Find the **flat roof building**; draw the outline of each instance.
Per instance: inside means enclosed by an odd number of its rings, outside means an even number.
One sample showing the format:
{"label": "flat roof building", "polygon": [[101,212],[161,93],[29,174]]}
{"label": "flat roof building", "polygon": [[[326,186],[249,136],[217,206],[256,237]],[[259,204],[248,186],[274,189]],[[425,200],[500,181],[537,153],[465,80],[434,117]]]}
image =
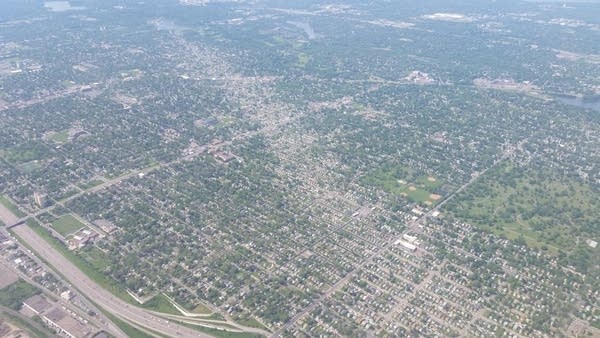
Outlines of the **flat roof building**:
{"label": "flat roof building", "polygon": [[78,321],[69,315],[68,313],[57,307],[56,307],[42,316],[46,322],[60,333],[73,338],[86,337],[91,333],[89,329]]}

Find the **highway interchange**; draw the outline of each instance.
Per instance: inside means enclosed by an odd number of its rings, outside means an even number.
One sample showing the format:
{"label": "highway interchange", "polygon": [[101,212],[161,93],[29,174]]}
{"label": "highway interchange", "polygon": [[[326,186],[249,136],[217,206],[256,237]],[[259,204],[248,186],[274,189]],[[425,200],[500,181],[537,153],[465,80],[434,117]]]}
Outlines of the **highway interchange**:
{"label": "highway interchange", "polygon": [[[163,335],[174,337],[211,337],[211,336],[190,328],[172,322],[157,316],[150,311],[131,305],[115,296],[100,286],[88,277],[72,263],[63,256],[26,224],[21,224],[11,228],[12,232],[28,244],[39,257],[41,257],[78,290],[104,310],[133,324]],[[0,219],[6,224],[13,224],[18,218],[7,209],[0,205]]]}

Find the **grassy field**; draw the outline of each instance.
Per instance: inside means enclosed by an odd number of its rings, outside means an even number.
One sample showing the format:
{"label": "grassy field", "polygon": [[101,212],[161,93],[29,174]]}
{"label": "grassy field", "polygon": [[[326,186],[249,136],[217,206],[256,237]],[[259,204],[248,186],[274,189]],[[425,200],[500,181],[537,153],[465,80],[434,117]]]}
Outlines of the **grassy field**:
{"label": "grassy field", "polygon": [[20,309],[23,301],[32,296],[41,293],[38,289],[32,285],[22,280],[20,280],[10,285],[9,285],[2,289],[0,289],[0,304],[16,311]]}
{"label": "grassy field", "polygon": [[202,327],[198,327],[198,331],[201,331],[206,333],[212,336],[220,338],[256,338],[265,337],[263,336],[258,334],[250,333],[243,333],[231,332],[220,330]]}
{"label": "grassy field", "polygon": [[6,150],[0,151],[0,157],[2,157],[8,162],[17,165],[24,163],[29,162],[36,160],[40,160],[48,156],[49,152],[48,147],[40,142],[32,142],[34,141],[28,143],[19,145]]}
{"label": "grassy field", "polygon": [[143,308],[158,312],[177,315],[181,315],[181,312],[174,307],[167,297],[162,294],[157,294],[157,295],[142,305]]}
{"label": "grassy field", "polygon": [[284,38],[280,36],[273,36],[273,39],[274,43],[271,43],[268,41],[263,42],[269,46],[273,46],[277,45],[282,46],[288,48],[290,47],[294,49],[298,49],[302,47],[306,44],[306,42],[302,40],[290,39],[289,40]]}
{"label": "grassy field", "polygon": [[377,186],[390,193],[395,194],[401,194],[408,186],[406,179],[408,175],[408,171],[404,168],[396,166],[387,165],[374,171],[365,176],[362,180],[365,184],[370,185]]}
{"label": "grassy field", "polygon": [[297,66],[303,68],[308,64],[311,58],[310,56],[304,53],[300,53],[298,56]]}
{"label": "grassy field", "polygon": [[406,189],[403,192],[411,201],[416,202],[421,202],[430,201],[430,192],[427,191],[423,189],[414,187],[415,186],[411,186]]}
{"label": "grassy field", "polygon": [[48,137],[48,139],[56,143],[62,144],[63,143],[67,142],[69,138],[69,130],[62,130],[64,131],[57,132]]}
{"label": "grassy field", "polygon": [[252,318],[241,319],[237,319],[235,322],[248,327],[252,327],[262,329],[268,331],[269,331],[266,327],[254,318],[250,317]]}
{"label": "grassy field", "polygon": [[9,210],[16,216],[20,218],[25,216],[27,216],[16,207],[9,199],[4,196],[0,196],[0,203]]}
{"label": "grassy field", "polygon": [[544,250],[550,253],[569,252],[589,239],[600,240],[600,193],[584,183],[574,178],[564,176],[549,170],[535,170],[531,168],[520,168],[508,163],[488,172],[474,184],[447,205],[446,209],[459,218],[486,230],[511,239],[521,238],[530,246]]}
{"label": "grassy field", "polygon": [[44,165],[43,161],[36,160],[32,160],[32,161],[25,162],[17,165],[17,169],[21,172],[28,174],[41,170],[44,166]]}
{"label": "grassy field", "polygon": [[202,304],[198,304],[195,308],[191,310],[192,313],[203,314],[208,314],[212,313],[211,309],[206,306]]}
{"label": "grassy field", "polygon": [[416,183],[419,185],[431,190],[436,189],[442,186],[443,182],[435,177],[431,176],[421,176],[416,179]]}
{"label": "grassy field", "polygon": [[228,332],[230,331],[221,330],[200,326],[180,322],[181,325],[189,327],[201,332],[203,332],[215,337],[222,338],[254,338],[265,337],[258,334],[250,333]]}
{"label": "grassy field", "polygon": [[391,194],[406,196],[410,201],[431,205],[435,204],[441,196],[432,196],[432,192],[444,183],[434,177],[430,176],[416,176],[408,169],[391,165],[384,165],[383,167],[365,176],[362,180],[365,184],[379,187]]}
{"label": "grassy field", "polygon": [[51,223],[52,228],[63,236],[66,236],[73,233],[82,228],[86,225],[82,223],[73,216],[69,214],[60,217]]}
{"label": "grassy field", "polygon": [[78,252],[79,256],[87,262],[95,269],[99,271],[103,271],[109,266],[110,262],[107,257],[105,253],[94,246],[87,246]]}

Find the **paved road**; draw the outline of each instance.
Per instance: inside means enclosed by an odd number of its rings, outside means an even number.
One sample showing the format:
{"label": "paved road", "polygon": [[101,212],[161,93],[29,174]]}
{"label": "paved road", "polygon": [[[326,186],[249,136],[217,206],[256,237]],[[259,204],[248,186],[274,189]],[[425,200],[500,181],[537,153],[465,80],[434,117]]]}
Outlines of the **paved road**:
{"label": "paved road", "polygon": [[0,220],[7,225],[11,225],[16,223],[19,219],[18,217],[14,215],[11,211],[2,204],[0,202]]}
{"label": "paved road", "polygon": [[58,252],[47,242],[29,227],[25,223],[12,228],[12,231],[19,236],[25,241],[42,257],[58,271],[82,293],[101,307],[112,314],[130,321],[150,330],[172,337],[212,337],[190,328],[179,325],[160,318],[143,309],[134,306],[116,297],[109,292],[98,285],[89,278],[74,265]]}
{"label": "paved road", "polygon": [[[102,190],[113,185],[117,184],[130,178],[139,175],[140,173],[147,174],[155,170],[175,163],[181,160],[176,160],[171,162],[158,164],[138,170],[132,170],[122,175],[106,181],[96,186],[83,190],[64,199],[56,203],[64,207],[65,204],[70,201],[80,197],[85,194],[92,193]],[[57,205],[52,205],[42,209],[37,210],[34,214],[36,217],[55,208]]]}
{"label": "paved road", "polygon": [[[111,321],[92,304],[86,299],[76,290],[72,290],[80,299],[88,309],[90,309],[97,313],[95,317],[91,317],[87,314],[83,314],[81,308],[80,308],[74,304],[66,302],[61,299],[57,301],[64,306],[74,311],[100,329],[106,330],[117,338],[127,338],[127,335],[117,326]],[[46,295],[51,295],[51,298],[57,296],[32,279],[26,274],[20,271],[6,262],[0,260],[0,272],[2,272],[3,267],[9,271],[14,271],[20,278],[37,287]],[[52,271],[48,266],[35,255],[26,253],[34,262],[47,271]],[[5,229],[0,229],[0,234],[7,236],[13,236]],[[55,275],[63,283],[68,284],[60,275]],[[20,249],[26,249],[22,245]]]}
{"label": "paved road", "polygon": [[[391,238],[377,249],[374,253],[370,255],[360,262],[346,275],[339,280],[328,289],[318,298],[298,313],[270,336],[273,337],[278,337],[282,335],[284,331],[291,328],[297,322],[320,305],[326,299],[346,285],[351,278],[366,265],[372,262],[375,258],[380,256],[393,245],[396,239],[401,238],[403,234],[409,233],[418,229],[419,225],[436,211],[437,211],[447,202],[452,199],[461,192],[476,181],[489,170],[505,160],[513,152],[504,152],[491,166],[474,176],[467,182],[461,186],[434,207],[417,219],[409,223],[404,231],[403,231],[396,237]],[[517,144],[520,146],[527,140],[523,140]]]}
{"label": "paved road", "polygon": [[[127,338],[128,336],[117,326],[109,320],[102,314],[98,314],[94,317],[91,317],[83,312],[84,311],[73,304],[60,298],[56,299],[56,294],[51,292],[24,273],[15,268],[8,265],[7,262],[0,262],[0,271],[4,268],[12,272],[14,269],[18,277],[41,290],[43,294],[54,300],[62,306],[76,313],[83,318],[89,321],[91,325],[99,330],[104,330],[115,336],[117,338]],[[97,312],[97,308],[93,307],[93,310]]]}

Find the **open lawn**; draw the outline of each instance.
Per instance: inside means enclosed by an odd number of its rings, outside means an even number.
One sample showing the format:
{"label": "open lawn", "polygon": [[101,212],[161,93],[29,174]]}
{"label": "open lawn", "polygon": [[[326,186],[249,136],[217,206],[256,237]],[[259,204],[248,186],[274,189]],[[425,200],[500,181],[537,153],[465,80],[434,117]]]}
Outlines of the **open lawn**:
{"label": "open lawn", "polygon": [[362,180],[364,184],[377,186],[392,194],[402,195],[414,202],[430,205],[437,203],[441,196],[433,194],[431,191],[441,186],[443,183],[432,176],[421,176],[413,179],[412,170],[396,166],[385,165],[381,168],[367,175]]}
{"label": "open lawn", "polygon": [[418,178],[417,177],[416,183],[421,186],[425,188],[433,190],[442,186],[443,182],[437,178],[432,176],[422,176]]}
{"label": "open lawn", "polygon": [[104,252],[94,246],[87,246],[80,250],[79,255],[86,261],[95,269],[99,271],[103,271],[110,265],[110,261]]}
{"label": "open lawn", "polygon": [[62,236],[66,236],[73,233],[82,228],[86,226],[78,220],[73,216],[69,214],[60,217],[53,222],[52,223],[52,228],[62,235]]}
{"label": "open lawn", "polygon": [[25,216],[25,214],[18,209],[17,206],[12,203],[9,199],[4,196],[0,196],[0,203],[16,216],[20,218]]}
{"label": "open lawn", "polygon": [[222,338],[259,338],[264,336],[258,334],[241,332],[233,332],[222,330],[201,326],[180,322],[180,324],[197,330],[198,331],[203,332],[215,337]]}
{"label": "open lawn", "polygon": [[20,164],[36,160],[40,160],[44,158],[49,155],[49,150],[47,146],[42,143],[38,142],[29,142],[31,143],[23,144],[19,145],[6,150],[0,151],[0,156],[4,158],[7,162],[15,164]]}
{"label": "open lawn", "polygon": [[418,188],[413,189],[415,190],[408,188],[410,189],[406,189],[403,191],[411,201],[416,202],[424,202],[430,200],[430,194],[428,191]]}
{"label": "open lawn", "polygon": [[17,311],[21,306],[23,301],[32,296],[41,292],[38,289],[32,285],[22,280],[16,282],[11,284],[0,290],[0,305],[2,305]]}
{"label": "open lawn", "polygon": [[382,168],[375,170],[362,178],[363,183],[379,187],[390,193],[396,194],[400,194],[406,190],[408,186],[405,180],[408,175],[408,171],[403,167],[391,165],[384,165]]}
{"label": "open lawn", "polygon": [[203,314],[208,314],[212,313],[212,310],[206,306],[202,304],[198,304],[195,308],[191,310],[192,313]]}
{"label": "open lawn", "polygon": [[311,58],[310,56],[304,53],[300,53],[298,56],[297,66],[303,68],[308,64]]}
{"label": "open lawn", "polygon": [[579,247],[586,250],[592,250],[584,244],[586,239],[600,240],[600,192],[575,178],[564,176],[548,169],[538,170],[523,168],[510,164],[505,164],[487,173],[471,186],[446,205],[446,209],[460,219],[510,239],[522,239],[530,246],[538,248],[555,255],[562,251],[568,253]]}
{"label": "open lawn", "polygon": [[257,328],[269,331],[268,328],[267,328],[254,318],[250,317],[252,318],[238,319],[235,322],[245,326]]}
{"label": "open lawn", "polygon": [[151,299],[146,302],[142,305],[143,308],[158,312],[177,315],[181,315],[181,312],[175,308],[168,298],[163,295],[164,294],[159,293]]}
{"label": "open lawn", "polygon": [[279,36],[273,36],[273,39],[274,43],[268,42],[270,41],[265,41],[265,45],[266,44],[270,46],[277,46],[275,45],[281,46],[285,48],[289,48],[290,47],[294,49],[298,49],[302,47],[306,44],[306,41],[301,40],[289,39]]}
{"label": "open lawn", "polygon": [[63,143],[67,142],[69,138],[69,130],[65,130],[58,132],[54,133],[49,136],[48,135],[48,139],[56,143],[62,144]]}
{"label": "open lawn", "polygon": [[24,173],[25,173],[29,174],[37,171],[43,168],[45,166],[44,165],[43,161],[35,160],[33,160],[17,165],[18,170]]}

